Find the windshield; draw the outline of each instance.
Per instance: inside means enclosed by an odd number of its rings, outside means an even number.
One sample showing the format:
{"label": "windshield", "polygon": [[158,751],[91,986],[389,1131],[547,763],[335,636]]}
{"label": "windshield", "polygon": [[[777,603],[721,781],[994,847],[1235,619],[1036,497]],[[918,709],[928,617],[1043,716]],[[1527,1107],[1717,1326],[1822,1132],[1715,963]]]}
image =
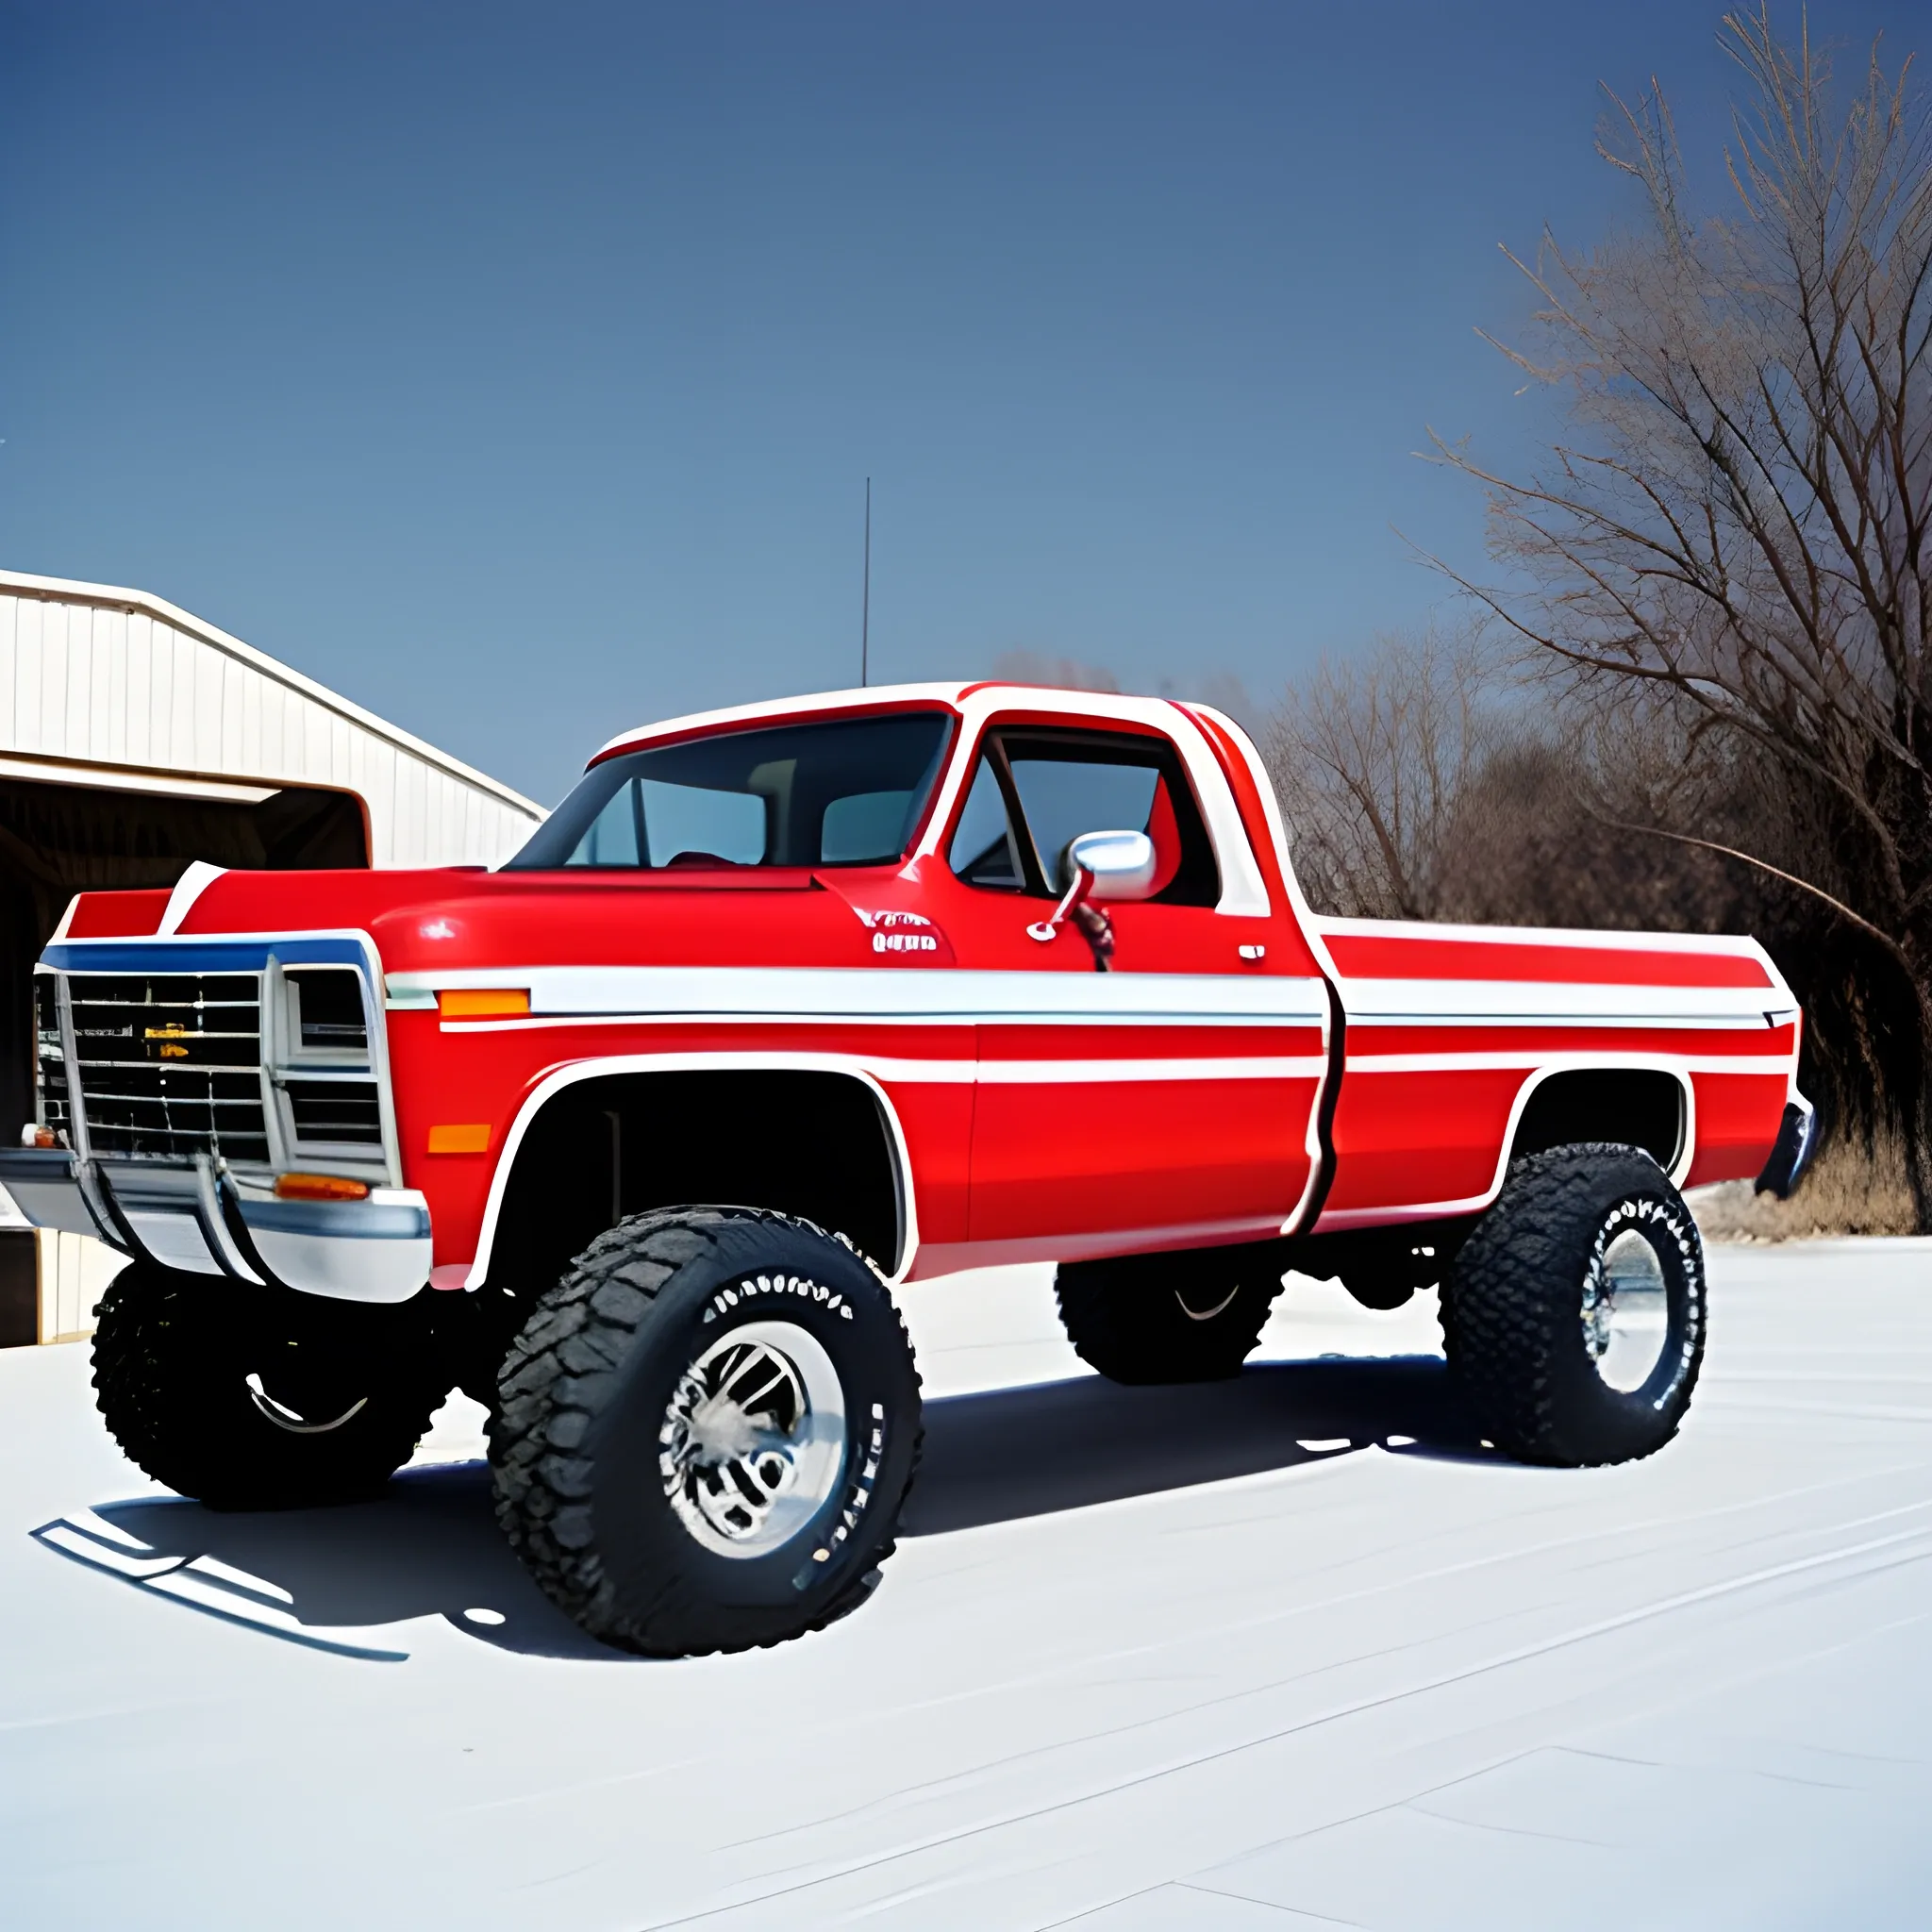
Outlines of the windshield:
{"label": "windshield", "polygon": [[648,868],[740,866],[808,867],[887,863],[904,855],[941,768],[953,724],[949,712],[920,711],[727,732],[615,757],[592,768],[506,869]]}

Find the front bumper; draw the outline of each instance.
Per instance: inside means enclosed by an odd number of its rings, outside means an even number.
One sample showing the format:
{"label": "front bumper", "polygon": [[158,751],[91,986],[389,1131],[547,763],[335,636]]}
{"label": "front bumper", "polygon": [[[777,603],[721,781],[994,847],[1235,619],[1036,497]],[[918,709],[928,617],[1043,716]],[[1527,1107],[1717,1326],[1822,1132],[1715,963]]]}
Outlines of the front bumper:
{"label": "front bumper", "polygon": [[431,1221],[425,1196],[412,1189],[375,1188],[366,1200],[347,1202],[284,1201],[248,1188],[204,1158],[192,1163],[108,1159],[81,1160],[64,1149],[0,1149],[0,1182],[34,1225],[95,1236],[131,1257],[174,1270],[220,1275],[252,1286],[277,1286],[338,1299],[375,1303],[407,1301],[427,1282],[432,1259]]}

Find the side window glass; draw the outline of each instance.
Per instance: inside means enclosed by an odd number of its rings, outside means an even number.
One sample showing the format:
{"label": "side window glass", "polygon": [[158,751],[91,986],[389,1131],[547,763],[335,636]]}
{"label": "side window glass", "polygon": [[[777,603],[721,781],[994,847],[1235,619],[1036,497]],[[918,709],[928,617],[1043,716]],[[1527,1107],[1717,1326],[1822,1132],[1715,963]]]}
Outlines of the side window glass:
{"label": "side window glass", "polygon": [[1142,830],[1153,841],[1157,858],[1155,902],[1211,907],[1219,898],[1219,877],[1212,848],[1176,750],[1165,740],[1132,736],[1016,730],[1001,733],[1001,742],[1041,871],[1051,888],[1058,889],[1061,858],[1070,841],[1084,833],[1106,830]]}
{"label": "side window glass", "polygon": [[1032,758],[1015,749],[1009,764],[1014,783],[1048,885],[1057,890],[1061,885],[1061,857],[1070,841],[1085,832],[1103,830],[1145,831],[1159,774],[1150,765],[1100,764]]}
{"label": "side window glass", "polygon": [[948,862],[955,874],[969,884],[1019,891],[1025,885],[1018,849],[998,779],[990,760],[982,756],[948,852]]}

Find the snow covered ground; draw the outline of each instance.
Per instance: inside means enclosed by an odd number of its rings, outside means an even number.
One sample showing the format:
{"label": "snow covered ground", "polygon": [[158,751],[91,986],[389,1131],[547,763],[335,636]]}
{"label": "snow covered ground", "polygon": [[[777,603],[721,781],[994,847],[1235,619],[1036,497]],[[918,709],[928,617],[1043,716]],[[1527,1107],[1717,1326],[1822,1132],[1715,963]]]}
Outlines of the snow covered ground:
{"label": "snow covered ground", "polygon": [[1121,1391],[1078,1372],[1037,1270],[958,1277],[907,1295],[929,1394],[928,1452],[907,1538],[873,1604],[834,1630],[768,1654],[672,1664],[595,1652],[540,1599],[494,1537],[470,1409],[453,1403],[420,1459],[379,1504],[318,1513],[222,1519],[156,1491],[112,1451],[92,1408],[83,1347],[0,1355],[0,1914],[9,1927],[382,1928],[907,1927],[1266,1928],[1919,1927],[1932,1922],[1932,1243],[1867,1241],[1714,1251],[1712,1348],[1686,1435],[1653,1461],[1603,1473],[1532,1472],[1484,1452],[1445,1385],[1431,1299],[1376,1317],[1327,1287],[1293,1282],[1257,1361],[1238,1384],[1182,1391]]}

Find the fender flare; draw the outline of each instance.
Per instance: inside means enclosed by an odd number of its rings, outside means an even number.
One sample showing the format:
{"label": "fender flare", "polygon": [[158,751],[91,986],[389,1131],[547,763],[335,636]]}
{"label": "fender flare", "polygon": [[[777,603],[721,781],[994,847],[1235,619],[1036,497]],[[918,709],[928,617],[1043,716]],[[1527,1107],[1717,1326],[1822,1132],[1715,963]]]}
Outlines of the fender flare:
{"label": "fender flare", "polygon": [[886,1273],[889,1283],[900,1284],[911,1267],[919,1248],[918,1218],[909,1150],[898,1112],[883,1085],[860,1058],[834,1054],[744,1051],[597,1056],[551,1069],[526,1093],[505,1138],[491,1180],[475,1254],[459,1282],[446,1278],[440,1285],[474,1290],[485,1284],[508,1185],[526,1132],[547,1106],[561,1091],[588,1080],[628,1075],[705,1072],[829,1074],[854,1080],[868,1091],[885,1125],[898,1229],[897,1253]]}

